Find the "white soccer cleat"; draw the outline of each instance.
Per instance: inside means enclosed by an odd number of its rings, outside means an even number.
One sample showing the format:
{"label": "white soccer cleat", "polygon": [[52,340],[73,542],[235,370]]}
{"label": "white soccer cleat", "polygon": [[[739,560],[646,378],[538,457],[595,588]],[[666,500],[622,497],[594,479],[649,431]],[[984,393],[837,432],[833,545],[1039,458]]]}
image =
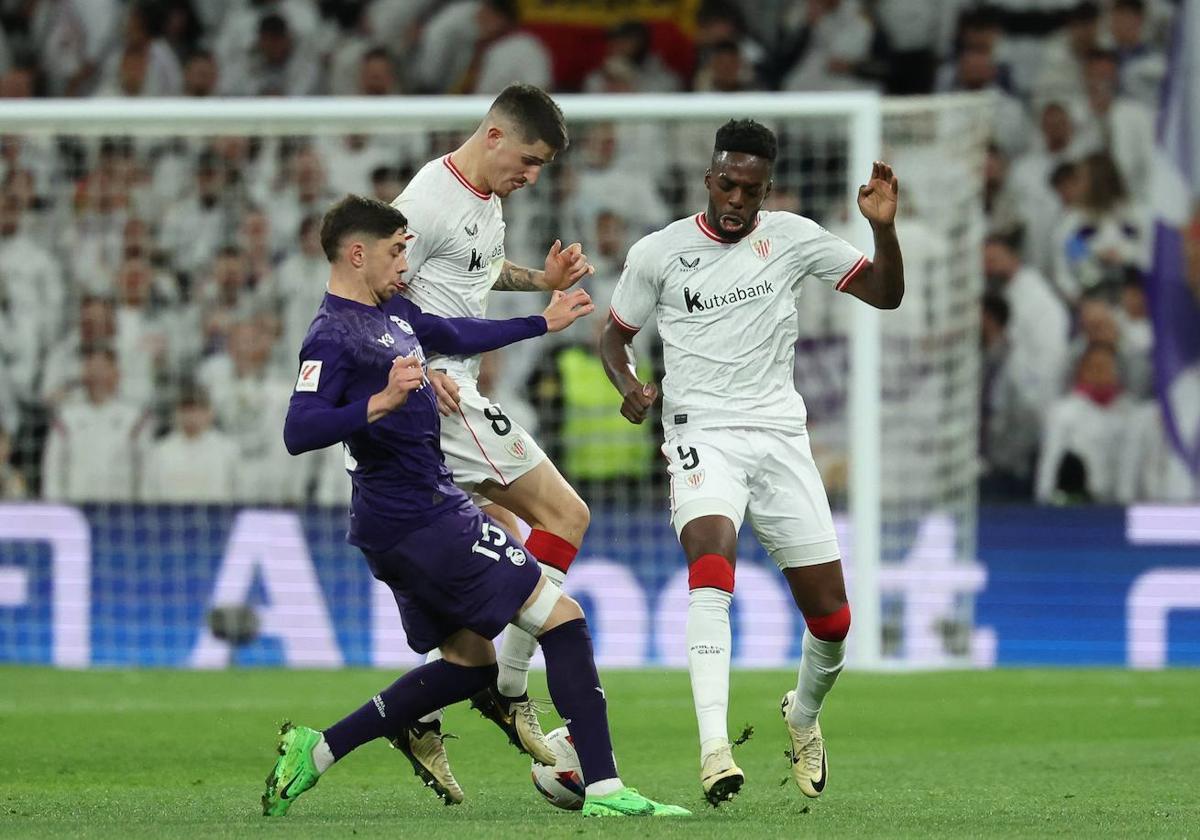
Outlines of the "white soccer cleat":
{"label": "white soccer cleat", "polygon": [[781,708],[791,741],[790,754],[793,778],[801,792],[810,799],[821,796],[827,782],[828,766],[826,750],[819,723],[807,728],[797,728],[792,725],[788,717],[789,711],[795,702],[795,690],[787,692],[782,701]]}
{"label": "white soccer cleat", "polygon": [[408,729],[400,736],[392,741],[392,745],[408,758],[416,774],[446,805],[459,804],[464,800],[464,792],[451,772],[439,724],[419,724]]}
{"label": "white soccer cleat", "polygon": [[702,786],[706,800],[715,807],[726,801],[731,800],[740,790],[744,783],[744,774],[734,761],[730,744],[726,743],[705,755],[702,760],[700,773]]}
{"label": "white soccer cleat", "polygon": [[536,702],[528,699],[519,700],[502,697],[493,685],[471,697],[471,706],[502,729],[508,737],[511,744],[538,763],[548,766],[555,766],[557,757],[547,742],[538,717],[540,709]]}

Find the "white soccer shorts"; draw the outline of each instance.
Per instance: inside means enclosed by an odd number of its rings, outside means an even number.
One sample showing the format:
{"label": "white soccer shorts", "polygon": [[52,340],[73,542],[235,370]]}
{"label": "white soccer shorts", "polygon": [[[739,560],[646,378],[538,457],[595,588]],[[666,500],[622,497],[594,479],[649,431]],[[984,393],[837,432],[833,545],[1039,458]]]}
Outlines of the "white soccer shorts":
{"label": "white soccer shorts", "polygon": [[482,507],[491,503],[475,489],[485,479],[506,487],[545,460],[546,455],[530,435],[498,406],[480,394],[475,383],[468,380],[456,380],[460,389],[460,403],[458,412],[441,420],[441,447],[456,484],[471,495],[473,502]]}
{"label": "white soccer shorts", "polygon": [[662,447],[669,464],[672,523],[678,536],[688,522],[705,515],[723,515],[730,519],[738,532],[746,515],[758,539],[781,569],[827,563],[841,558],[827,496],[812,454],[807,433],[793,434],[772,430],[741,428],[676,430]]}

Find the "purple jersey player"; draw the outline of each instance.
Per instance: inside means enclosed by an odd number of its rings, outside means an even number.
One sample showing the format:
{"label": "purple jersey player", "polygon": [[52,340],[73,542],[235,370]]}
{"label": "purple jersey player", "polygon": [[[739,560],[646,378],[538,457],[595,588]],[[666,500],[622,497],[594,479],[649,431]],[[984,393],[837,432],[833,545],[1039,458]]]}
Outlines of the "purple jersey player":
{"label": "purple jersey player", "polygon": [[[587,785],[584,814],[637,816],[688,814],[684,808],[659,804],[624,786],[617,775],[608,727],[605,698],[596,672],[589,633],[580,605],[547,582],[525,546],[480,511],[452,482],[440,450],[440,417],[423,366],[426,351],[450,355],[473,355],[568,326],[593,309],[585,291],[556,292],[543,315],[501,321],[431,316],[397,294],[404,289],[406,220],[400,210],[374,200],[349,195],[326,213],[321,232],[322,246],[332,266],[327,292],[301,349],[299,372],[284,431],[285,444],[293,455],[343,442],[353,485],[349,541],[363,551],[374,575],[393,589],[410,645],[421,654],[439,646],[444,656],[412,670],[324,732],[285,723],[280,733],[279,754],[262,799],[264,815],[280,815],[336,761],[368,741],[383,737],[408,750],[407,732],[427,713],[471,696],[494,682],[498,670],[492,640],[510,621],[538,638],[544,651],[550,696],[568,723]],[[416,772],[449,803],[463,798],[441,787],[438,778],[410,754]]]}

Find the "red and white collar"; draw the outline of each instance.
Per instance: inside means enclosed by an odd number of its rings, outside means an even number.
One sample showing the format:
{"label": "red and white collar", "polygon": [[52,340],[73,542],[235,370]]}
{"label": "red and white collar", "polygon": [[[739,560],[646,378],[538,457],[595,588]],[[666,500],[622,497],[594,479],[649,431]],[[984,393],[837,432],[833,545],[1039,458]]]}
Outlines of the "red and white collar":
{"label": "red and white collar", "polygon": [[[723,245],[734,245],[742,240],[731,241],[724,238],[706,222],[706,212],[701,212],[695,216],[696,223],[700,230],[709,238]],[[756,229],[760,221],[760,216],[756,215],[754,224],[748,233]]]}
{"label": "red and white collar", "polygon": [[488,200],[492,197],[492,192],[483,192],[473,185],[457,167],[451,159],[451,155],[447,154],[442,160],[446,167],[463,186],[479,199],[484,200]]}

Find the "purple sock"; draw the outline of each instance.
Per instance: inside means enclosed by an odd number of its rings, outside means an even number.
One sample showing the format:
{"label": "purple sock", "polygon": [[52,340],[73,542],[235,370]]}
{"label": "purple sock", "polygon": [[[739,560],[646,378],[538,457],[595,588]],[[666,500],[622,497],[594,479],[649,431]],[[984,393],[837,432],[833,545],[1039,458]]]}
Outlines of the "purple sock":
{"label": "purple sock", "polygon": [[322,732],[336,761],[363,744],[380,737],[394,739],[421,717],[436,710],[468,698],[494,682],[497,674],[496,664],[474,667],[458,665],[441,659],[411,670],[358,709]]}
{"label": "purple sock", "polygon": [[595,665],[590,635],[585,619],[577,619],[560,625],[542,635],[539,639],[545,658],[549,692],[557,710],[568,723],[568,728],[578,755],[585,782],[589,784],[618,777],[607,717],[607,705]]}

